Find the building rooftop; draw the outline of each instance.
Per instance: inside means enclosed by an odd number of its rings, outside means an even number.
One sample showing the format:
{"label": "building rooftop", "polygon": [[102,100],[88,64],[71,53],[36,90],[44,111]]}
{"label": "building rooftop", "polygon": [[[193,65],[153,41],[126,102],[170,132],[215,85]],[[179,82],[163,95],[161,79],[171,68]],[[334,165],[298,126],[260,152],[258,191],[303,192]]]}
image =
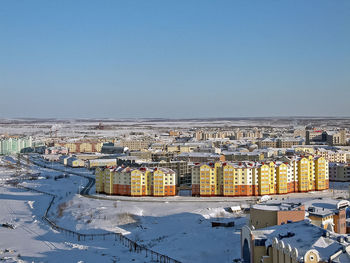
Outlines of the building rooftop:
{"label": "building rooftop", "polygon": [[269,227],[257,230],[252,230],[255,239],[259,239],[264,242],[266,247],[271,246],[275,237],[278,241],[282,240],[287,247],[288,243],[292,248],[296,248],[298,252],[298,257],[300,261],[308,250],[312,249],[316,249],[321,257],[321,261],[328,262],[329,258],[337,252],[342,250],[344,246],[348,246],[350,244],[344,240],[340,241],[338,234],[331,233],[317,226],[311,224],[306,220],[302,221]]}
{"label": "building rooftop", "polygon": [[299,203],[269,203],[265,204],[257,204],[252,206],[253,209],[267,210],[274,211],[283,211],[294,210],[298,210],[301,206],[303,204]]}

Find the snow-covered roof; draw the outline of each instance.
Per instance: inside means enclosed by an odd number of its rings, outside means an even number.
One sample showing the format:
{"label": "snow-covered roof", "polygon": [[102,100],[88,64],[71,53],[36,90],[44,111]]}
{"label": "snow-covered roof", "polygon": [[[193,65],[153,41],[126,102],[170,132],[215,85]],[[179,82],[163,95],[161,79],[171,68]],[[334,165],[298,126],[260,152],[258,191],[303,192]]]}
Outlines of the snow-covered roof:
{"label": "snow-covered roof", "polygon": [[328,232],[328,237],[325,233],[328,231],[309,223],[306,219],[303,221],[295,222],[282,225],[278,225],[257,230],[252,230],[255,240],[258,239],[265,240],[265,247],[272,245],[273,239],[277,238],[278,241],[282,239],[285,245],[289,244],[291,248],[295,248],[298,250],[299,260],[305,255],[305,253],[311,249],[316,249],[321,257],[321,261],[328,262],[328,259],[338,251],[343,249],[343,244],[337,240],[338,234]]}
{"label": "snow-covered roof", "polygon": [[269,203],[267,204],[257,204],[252,206],[253,209],[265,210],[274,211],[279,211],[294,210],[300,207],[301,205],[301,203]]}

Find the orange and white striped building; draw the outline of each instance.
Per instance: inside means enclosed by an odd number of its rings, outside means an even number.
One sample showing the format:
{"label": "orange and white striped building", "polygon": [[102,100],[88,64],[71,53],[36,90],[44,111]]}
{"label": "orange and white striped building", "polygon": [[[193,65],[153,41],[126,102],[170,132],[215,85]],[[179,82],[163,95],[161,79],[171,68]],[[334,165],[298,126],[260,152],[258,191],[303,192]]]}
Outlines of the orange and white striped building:
{"label": "orange and white striped building", "polygon": [[96,180],[96,193],[103,193],[113,195],[138,196],[172,196],[176,195],[176,175],[173,170],[166,168],[144,168],[134,169],[127,167],[114,167],[110,168],[97,168],[95,172]]}
{"label": "orange and white striped building", "polygon": [[276,194],[285,194],[295,192],[305,192],[329,189],[328,161],[323,157],[295,157],[285,162],[250,162],[228,163],[216,162],[218,163],[200,164],[194,165],[192,169],[192,196],[258,196]]}

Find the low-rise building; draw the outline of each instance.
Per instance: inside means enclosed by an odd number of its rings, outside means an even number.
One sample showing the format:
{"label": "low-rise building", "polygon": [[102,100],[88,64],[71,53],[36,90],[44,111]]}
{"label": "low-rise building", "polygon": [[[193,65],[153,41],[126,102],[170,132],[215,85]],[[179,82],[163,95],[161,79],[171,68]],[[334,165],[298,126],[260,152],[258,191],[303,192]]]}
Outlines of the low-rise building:
{"label": "low-rise building", "polygon": [[250,209],[250,226],[257,229],[294,222],[301,221],[305,219],[305,206],[300,203],[268,203],[266,204],[261,204],[253,205]]}
{"label": "low-rise building", "polygon": [[341,235],[332,233],[315,225],[309,223],[307,220],[302,221],[273,226],[261,229],[255,229],[248,226],[244,226],[241,231],[241,255],[243,262],[252,263],[295,263],[300,262],[307,263],[330,262],[350,262],[350,239]]}
{"label": "low-rise building", "polygon": [[349,205],[349,201],[345,200],[329,200],[331,199],[325,201],[315,200],[312,205],[308,207],[307,211],[308,217],[311,221],[311,223],[320,227],[327,230],[341,234],[347,234],[346,223],[346,209]]}
{"label": "low-rise building", "polygon": [[89,169],[93,169],[99,167],[103,167],[116,166],[117,162],[117,160],[115,159],[92,159],[87,161],[87,168]]}
{"label": "low-rise building", "polygon": [[85,166],[85,162],[82,160],[75,157],[69,157],[67,160],[67,166],[73,167],[74,168],[83,167]]}
{"label": "low-rise building", "polygon": [[67,148],[58,146],[59,147],[49,147],[45,149],[45,153],[46,155],[49,154],[61,154],[66,155],[68,154],[68,150]]}

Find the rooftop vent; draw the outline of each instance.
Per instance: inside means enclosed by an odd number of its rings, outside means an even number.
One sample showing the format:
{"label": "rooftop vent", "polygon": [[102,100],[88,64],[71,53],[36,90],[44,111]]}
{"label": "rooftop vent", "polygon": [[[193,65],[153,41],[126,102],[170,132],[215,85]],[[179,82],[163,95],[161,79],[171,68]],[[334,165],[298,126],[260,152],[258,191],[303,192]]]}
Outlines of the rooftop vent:
{"label": "rooftop vent", "polygon": [[342,236],[338,236],[337,239],[338,242],[343,243],[344,241],[344,237]]}
{"label": "rooftop vent", "polygon": [[315,212],[315,207],[309,207],[308,210],[310,212]]}
{"label": "rooftop vent", "polygon": [[323,237],[329,237],[330,235],[331,234],[327,231],[324,231],[322,234]]}

